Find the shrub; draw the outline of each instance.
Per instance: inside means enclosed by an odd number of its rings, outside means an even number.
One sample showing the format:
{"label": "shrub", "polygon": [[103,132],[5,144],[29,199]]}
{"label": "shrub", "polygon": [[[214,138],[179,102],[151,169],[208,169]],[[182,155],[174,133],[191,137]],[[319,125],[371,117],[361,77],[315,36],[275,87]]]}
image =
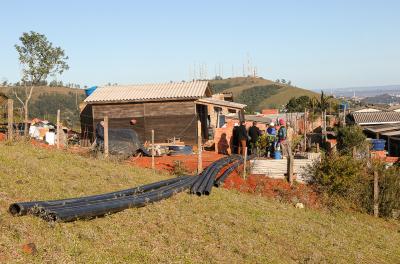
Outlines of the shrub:
{"label": "shrub", "polygon": [[369,145],[368,144],[366,140],[366,136],[363,133],[363,129],[359,126],[347,126],[345,127],[339,128],[337,132],[337,147],[339,151],[343,154],[348,154],[352,153],[354,147],[359,148],[357,149],[365,148]]}
{"label": "shrub", "polygon": [[342,208],[350,208],[369,213],[373,213],[373,191],[374,179],[373,172],[377,170],[379,177],[379,215],[385,217],[391,217],[393,210],[400,210],[400,168],[394,166],[386,169],[385,164],[379,161],[373,161],[368,163],[366,159],[356,159],[347,155],[333,155],[329,156],[325,156],[322,160],[307,168],[308,172],[311,177],[310,183],[324,199],[325,204],[330,207]]}

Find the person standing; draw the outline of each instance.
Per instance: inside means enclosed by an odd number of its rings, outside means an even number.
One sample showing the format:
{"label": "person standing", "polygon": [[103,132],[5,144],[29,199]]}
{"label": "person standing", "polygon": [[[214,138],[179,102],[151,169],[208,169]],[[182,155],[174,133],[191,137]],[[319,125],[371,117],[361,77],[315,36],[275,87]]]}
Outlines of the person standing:
{"label": "person standing", "polygon": [[288,154],[288,148],[286,143],[287,135],[287,130],[285,125],[286,125],[284,120],[282,119],[279,120],[280,127],[278,131],[278,144],[281,150],[282,154],[287,156]]}
{"label": "person standing", "polygon": [[101,150],[103,150],[104,146],[104,121],[100,121],[100,122],[96,124],[96,130],[95,128],[96,138],[96,146]]}
{"label": "person standing", "polygon": [[266,133],[267,131],[267,143],[266,156],[272,158],[273,158],[275,150],[276,135],[276,131],[274,122],[271,122],[268,127]]}
{"label": "person standing", "polygon": [[232,132],[231,141],[230,139],[231,150],[232,154],[238,154],[239,140],[238,136],[238,132],[239,124],[235,122]]}
{"label": "person standing", "polygon": [[239,128],[238,126],[238,130],[239,148],[239,154],[244,155],[245,153],[246,143],[248,139],[248,136],[245,124],[245,121],[241,121]]}
{"label": "person standing", "polygon": [[256,145],[258,140],[261,133],[259,128],[257,127],[257,123],[258,122],[254,121],[252,126],[249,128],[250,146],[252,155],[257,153],[257,147]]}

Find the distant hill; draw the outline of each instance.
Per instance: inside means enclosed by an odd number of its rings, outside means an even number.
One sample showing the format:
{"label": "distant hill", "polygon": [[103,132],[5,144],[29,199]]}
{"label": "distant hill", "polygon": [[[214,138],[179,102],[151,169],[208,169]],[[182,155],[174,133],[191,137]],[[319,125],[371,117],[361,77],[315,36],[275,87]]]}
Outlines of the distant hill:
{"label": "distant hill", "polygon": [[[79,129],[79,104],[84,100],[85,96],[84,90],[66,87],[58,87],[40,86],[34,88],[29,105],[29,114],[30,118],[34,118],[47,119],[54,122],[56,121],[57,110],[61,109],[61,118],[64,124],[75,129]],[[21,109],[22,105],[16,97],[14,91],[16,91],[20,98],[24,101],[25,95],[24,87],[12,87],[8,86],[4,87],[0,87],[0,93],[4,93],[10,98],[14,99],[14,108],[16,111],[15,117],[17,122],[24,120],[20,115],[21,111],[17,109]]]}
{"label": "distant hill", "polygon": [[400,95],[400,84],[398,85],[391,85],[373,86],[353,87],[339,88],[327,89],[323,89],[327,94],[331,94],[331,93],[337,96],[353,97],[355,95],[358,97],[374,97],[374,96],[387,94],[394,95]]}
{"label": "distant hill", "polygon": [[230,78],[221,80],[211,80],[212,89],[214,93],[227,92],[232,92],[234,97],[234,101],[246,104],[248,105],[248,110],[253,111],[259,111],[266,108],[281,108],[281,106],[286,104],[292,97],[297,97],[305,95],[312,97],[315,96],[319,96],[319,94],[309,90],[274,82],[273,81],[261,78],[247,77],[238,77],[234,78]]}
{"label": "distant hill", "polygon": [[391,95],[389,94],[383,94],[379,95],[371,97],[367,97],[362,100],[362,102],[370,104],[396,104],[400,103],[400,97]]}

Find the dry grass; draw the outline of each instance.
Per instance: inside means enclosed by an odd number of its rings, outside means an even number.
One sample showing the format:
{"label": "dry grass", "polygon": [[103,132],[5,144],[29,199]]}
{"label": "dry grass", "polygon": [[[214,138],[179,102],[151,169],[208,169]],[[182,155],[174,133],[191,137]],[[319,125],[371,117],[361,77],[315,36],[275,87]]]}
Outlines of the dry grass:
{"label": "dry grass", "polygon": [[[143,208],[126,210],[120,213],[88,221],[49,224],[33,216],[13,217],[7,213],[8,204],[15,201],[70,197],[116,190],[163,179],[169,176],[125,165],[86,158],[60,151],[40,149],[27,145],[20,144],[9,146],[1,144],[0,152],[0,263],[18,262],[27,263],[194,263],[202,262],[241,263],[400,263],[400,224],[359,214],[330,213],[308,209],[296,209],[291,205],[223,189],[214,189],[210,197],[198,197],[182,193],[172,198]],[[23,254],[21,246],[29,242],[35,243],[39,252],[34,256]]]}

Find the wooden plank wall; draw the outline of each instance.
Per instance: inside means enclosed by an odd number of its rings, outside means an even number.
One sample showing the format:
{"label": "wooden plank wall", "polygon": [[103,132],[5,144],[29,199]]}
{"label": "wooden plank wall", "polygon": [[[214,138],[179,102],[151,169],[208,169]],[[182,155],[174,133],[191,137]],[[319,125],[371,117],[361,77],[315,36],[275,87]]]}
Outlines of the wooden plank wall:
{"label": "wooden plank wall", "polygon": [[89,145],[94,139],[93,117],[92,110],[92,105],[86,105],[84,109],[82,110],[80,114],[81,132],[81,137],[84,143],[82,144],[85,146]]}
{"label": "wooden plank wall", "polygon": [[[141,141],[143,142],[151,140],[151,130],[155,129],[155,142],[165,142],[168,138],[177,137],[182,139],[188,144],[193,144],[196,142],[197,122],[194,101],[174,101],[172,102],[160,102],[115,104],[97,105],[93,105],[94,125],[102,120],[106,114],[109,118],[109,124],[110,128],[133,128],[138,134]],[[132,119],[136,119],[137,123],[133,126],[128,122]]]}

